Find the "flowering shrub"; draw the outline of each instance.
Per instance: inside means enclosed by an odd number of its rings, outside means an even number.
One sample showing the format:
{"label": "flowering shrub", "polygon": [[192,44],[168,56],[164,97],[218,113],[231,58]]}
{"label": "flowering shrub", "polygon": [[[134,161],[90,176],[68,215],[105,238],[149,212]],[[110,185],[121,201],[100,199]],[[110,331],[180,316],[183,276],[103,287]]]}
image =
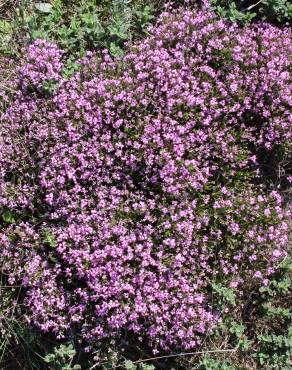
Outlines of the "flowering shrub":
{"label": "flowering shrub", "polygon": [[20,85],[24,92],[24,93],[28,90],[37,90],[44,89],[48,83],[56,83],[60,80],[63,67],[62,58],[62,52],[53,44],[45,40],[38,39],[33,44],[28,47],[26,59],[24,59],[23,64],[19,69]]}
{"label": "flowering shrub", "polygon": [[[269,192],[262,184],[259,153],[264,150],[267,156],[276,148],[286,148],[291,138],[289,55],[291,51],[291,32],[264,24],[242,29],[215,18],[213,13],[202,11],[181,11],[176,14],[162,13],[157,27],[150,28],[149,38],[132,48],[125,57],[114,60],[105,52],[100,56],[90,55],[80,62],[81,70],[68,80],[61,77],[62,53],[54,46],[44,49],[45,42],[40,40],[30,47],[27,62],[20,71],[21,86],[31,84],[37,89],[24,89],[3,116],[0,131],[0,203],[3,220],[1,235],[1,265],[12,283],[19,282],[26,287],[27,318],[44,331],[53,331],[59,338],[71,332],[78,333],[89,342],[106,338],[118,338],[130,332],[142,341],[147,340],[153,350],[176,348],[193,349],[220,320],[221,314],[212,298],[212,285],[220,284],[233,289],[237,298],[261,286],[267,286],[281,259],[287,255],[288,227],[286,219],[291,213],[283,209],[281,195],[274,190]],[[52,78],[58,81],[58,86],[51,96],[44,95],[43,84]]]}

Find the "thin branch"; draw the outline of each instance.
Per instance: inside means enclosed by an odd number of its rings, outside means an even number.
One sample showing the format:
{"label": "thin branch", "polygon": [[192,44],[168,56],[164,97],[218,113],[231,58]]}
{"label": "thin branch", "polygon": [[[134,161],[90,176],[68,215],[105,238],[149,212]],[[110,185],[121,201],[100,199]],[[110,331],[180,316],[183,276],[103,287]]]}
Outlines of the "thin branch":
{"label": "thin branch", "polygon": [[238,346],[232,349],[218,350],[203,351],[183,353],[170,355],[161,356],[149,358],[142,360],[134,361],[133,364],[135,364],[143,362],[147,362],[155,360],[169,358],[174,357],[178,357],[194,355],[210,353],[218,353],[233,352],[237,351],[238,347]]}
{"label": "thin branch", "polygon": [[261,3],[263,0],[259,0],[257,3],[253,4],[246,9],[244,10],[248,10],[248,11],[252,9]]}
{"label": "thin branch", "polygon": [[[220,353],[235,352],[238,350],[238,346],[232,349],[219,350],[201,351],[193,352],[181,353],[177,354],[169,355],[154,357],[143,359],[137,361],[133,361],[133,364],[137,364],[152,361],[162,359],[177,357],[189,356],[194,355],[212,353]],[[92,370],[97,368],[100,364],[98,363],[94,365],[88,370]],[[112,367],[109,369],[116,369],[122,367],[122,365],[118,365],[118,366]]]}

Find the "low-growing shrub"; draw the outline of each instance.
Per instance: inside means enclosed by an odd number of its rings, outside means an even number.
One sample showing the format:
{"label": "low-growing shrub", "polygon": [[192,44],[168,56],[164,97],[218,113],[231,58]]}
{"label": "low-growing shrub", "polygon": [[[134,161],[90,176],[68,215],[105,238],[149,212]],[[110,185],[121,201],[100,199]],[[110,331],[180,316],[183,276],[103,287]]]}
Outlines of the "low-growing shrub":
{"label": "low-growing shrub", "polygon": [[[237,305],[244,307],[245,296],[257,293],[260,287],[269,287],[280,263],[287,255],[289,209],[285,211],[280,193],[268,188],[262,178],[262,152],[268,158],[279,147],[286,154],[291,138],[291,90],[290,75],[291,31],[264,24],[241,28],[217,19],[211,11],[180,11],[174,13],[163,12],[157,26],[150,28],[148,38],[132,47],[126,56],[114,59],[106,51],[100,55],[89,54],[79,62],[79,71],[69,78],[62,75],[62,52],[46,41],[40,39],[30,47],[25,61],[20,69],[19,92],[17,99],[2,116],[0,134],[1,269],[9,278],[10,284],[22,284],[26,290],[24,301],[27,319],[42,330],[53,332],[59,338],[80,338],[90,344],[110,339],[127,341],[131,335],[154,352],[196,348],[202,341],[222,320],[225,311]],[[286,172],[285,181],[292,180]],[[272,166],[278,166],[275,157]]]}

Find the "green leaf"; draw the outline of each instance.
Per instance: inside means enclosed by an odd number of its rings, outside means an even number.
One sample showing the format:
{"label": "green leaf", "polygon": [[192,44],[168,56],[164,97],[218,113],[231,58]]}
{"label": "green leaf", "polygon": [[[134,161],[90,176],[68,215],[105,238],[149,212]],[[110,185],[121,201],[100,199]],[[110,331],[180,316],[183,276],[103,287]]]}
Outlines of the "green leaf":
{"label": "green leaf", "polygon": [[127,360],[124,362],[124,366],[126,370],[136,370],[137,368],[137,367],[131,360]]}
{"label": "green leaf", "polygon": [[239,340],[238,345],[239,345],[239,349],[242,351],[246,351],[250,349],[252,344],[252,341],[248,339],[245,337],[243,337],[243,338]]}
{"label": "green leaf", "polygon": [[0,33],[7,34],[11,34],[13,29],[11,22],[5,20],[1,20],[0,18]]}
{"label": "green leaf", "polygon": [[213,283],[212,286],[213,290],[221,297],[228,303],[229,303],[234,306],[235,306],[236,302],[236,296],[233,289],[231,288],[226,287],[221,284],[217,284]]}
{"label": "green leaf", "polygon": [[45,229],[43,233],[44,235],[44,243],[48,244],[51,248],[55,248],[57,245],[57,243],[55,237],[50,231],[50,230]]}
{"label": "green leaf", "polygon": [[122,56],[123,56],[124,52],[123,51],[116,43],[112,42],[110,44],[110,51],[111,55],[115,57]]}
{"label": "green leaf", "polygon": [[16,222],[16,218],[14,214],[9,211],[7,211],[2,214],[2,219],[3,217],[4,222],[12,224]]}
{"label": "green leaf", "polygon": [[140,366],[141,364],[141,369],[144,370],[155,370],[155,369],[154,365],[150,364],[149,366],[149,364],[141,363]]}
{"label": "green leaf", "polygon": [[48,40],[49,38],[48,33],[46,31],[42,30],[34,30],[32,31],[31,32],[31,37],[34,41],[35,40],[39,38]]}
{"label": "green leaf", "polygon": [[39,2],[41,3],[36,3],[35,5],[36,9],[40,11],[41,12],[46,13],[50,13],[52,9],[52,5],[49,3],[45,3]]}
{"label": "green leaf", "polygon": [[56,358],[55,354],[49,354],[44,357],[44,361],[47,363],[51,363],[55,361],[55,356]]}

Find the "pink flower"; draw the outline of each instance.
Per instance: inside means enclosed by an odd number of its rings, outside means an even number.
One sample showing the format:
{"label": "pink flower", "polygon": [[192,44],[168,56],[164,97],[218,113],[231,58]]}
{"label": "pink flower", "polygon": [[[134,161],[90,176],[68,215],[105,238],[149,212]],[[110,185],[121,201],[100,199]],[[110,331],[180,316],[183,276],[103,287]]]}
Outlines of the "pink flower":
{"label": "pink flower", "polygon": [[254,273],[254,277],[259,278],[261,279],[262,277],[262,273],[259,271],[257,271]]}

